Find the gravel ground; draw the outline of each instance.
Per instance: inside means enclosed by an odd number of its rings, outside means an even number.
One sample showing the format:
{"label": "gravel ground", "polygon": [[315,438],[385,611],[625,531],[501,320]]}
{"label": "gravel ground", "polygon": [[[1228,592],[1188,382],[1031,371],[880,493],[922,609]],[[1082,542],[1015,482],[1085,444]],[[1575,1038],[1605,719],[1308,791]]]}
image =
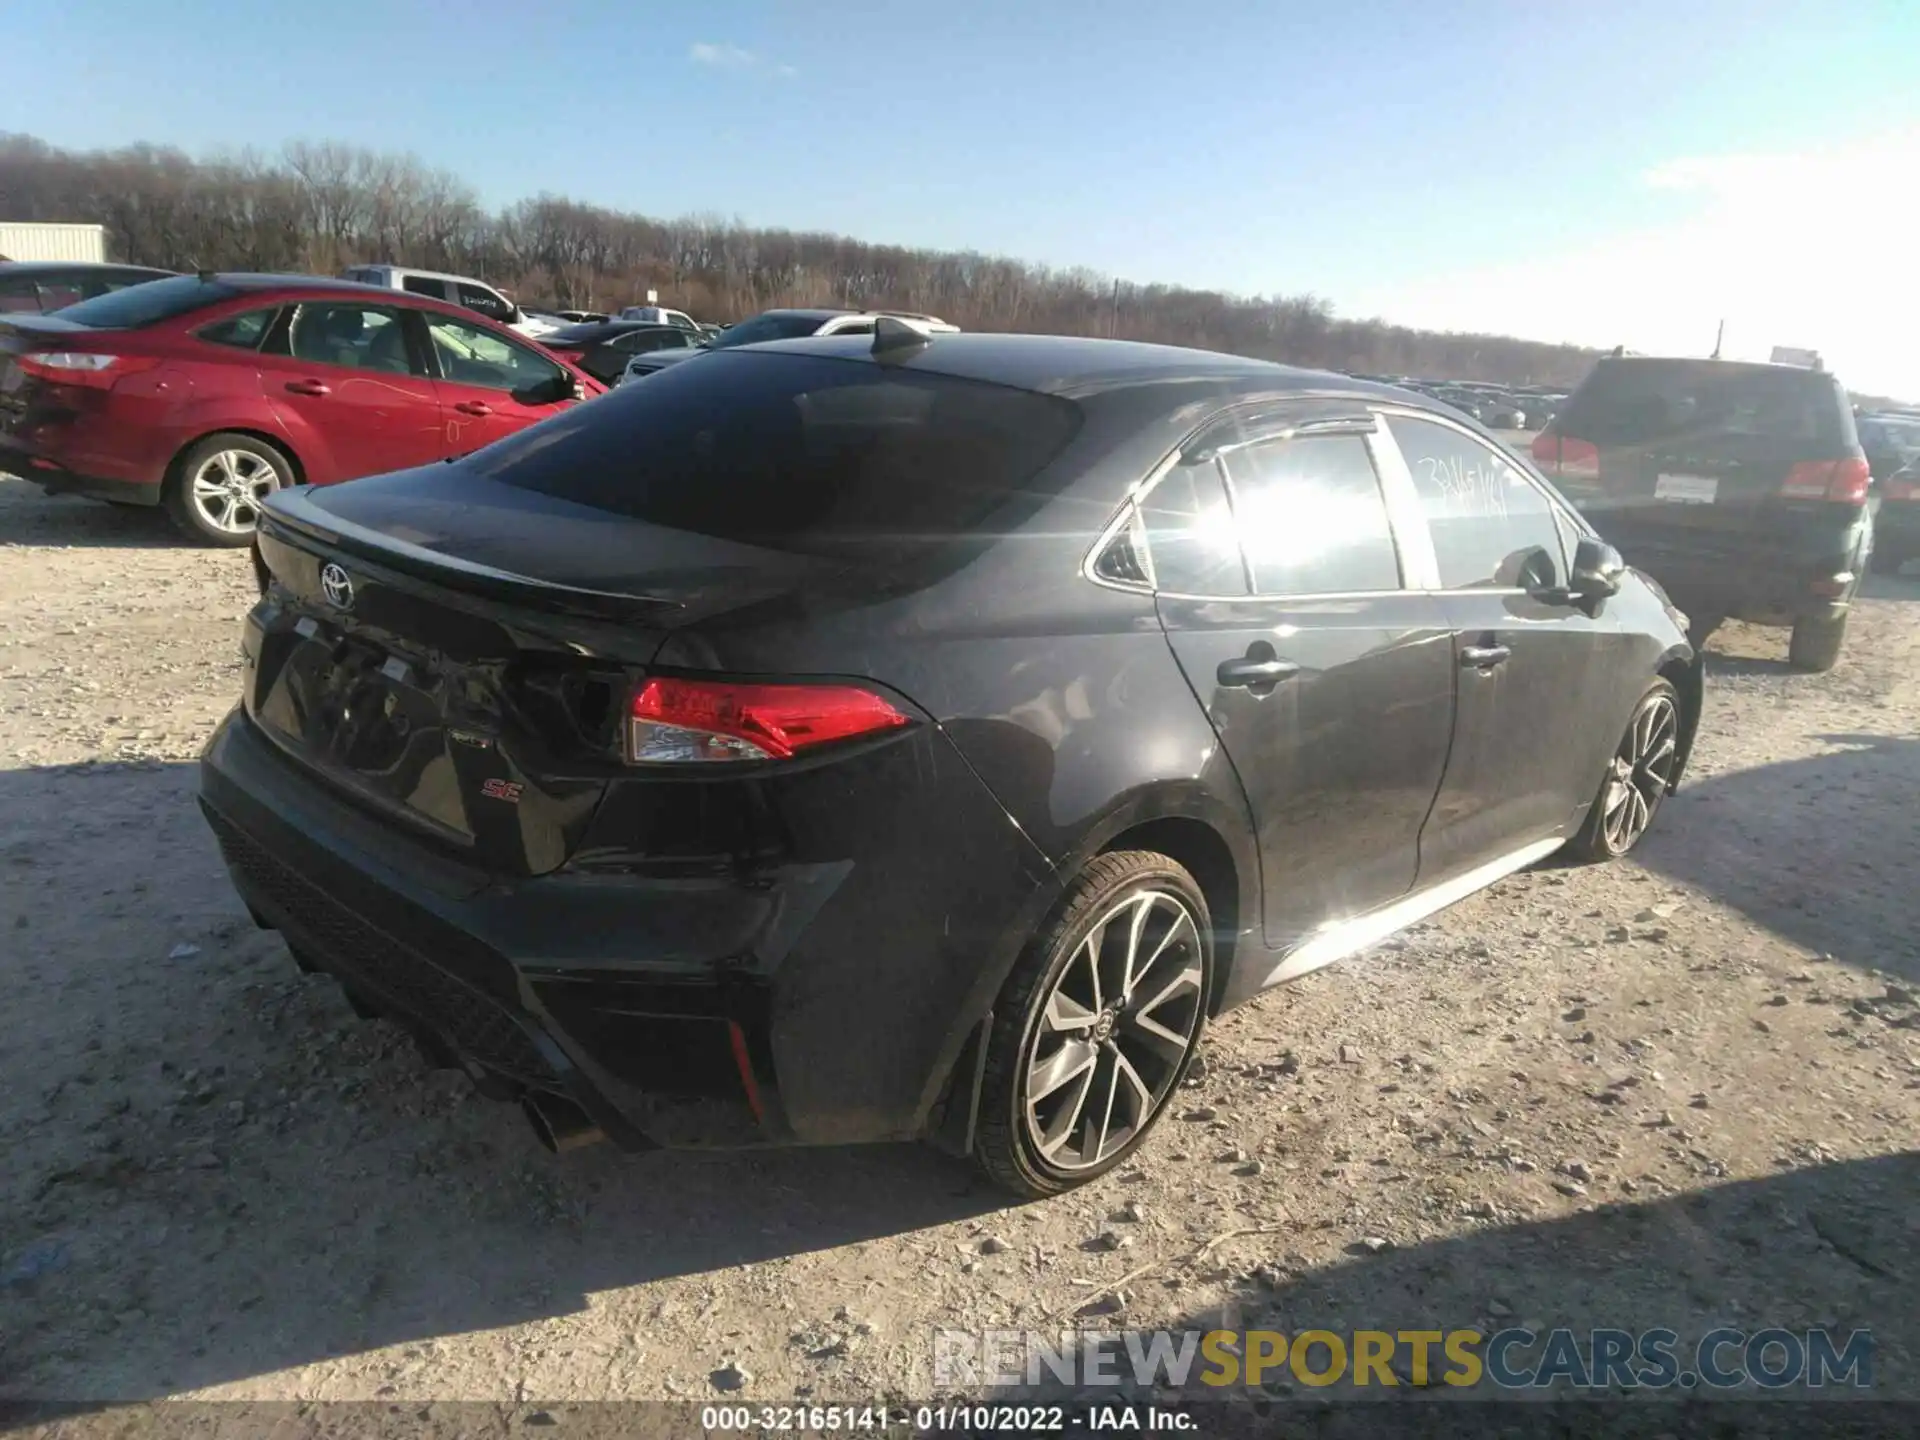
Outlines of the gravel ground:
{"label": "gravel ground", "polygon": [[957,1163],[912,1147],[735,1156],[544,1154],[516,1113],[421,1065],[396,1029],[354,1018],[332,984],[298,974],[275,939],[247,923],[192,803],[194,754],[238,688],[237,624],[252,592],[246,557],[179,546],[156,516],[61,500],[0,478],[0,1247],[0,1396],[488,1400],[927,1395],[932,1331],[942,1327],[1276,1323],[1287,1329],[1528,1324],[1872,1326],[1879,1389],[1915,1395],[1916,1324],[1920,946],[1913,886],[1920,769],[1920,581],[1877,579],[1832,675],[1788,672],[1783,632],[1730,627],[1713,642],[1705,730],[1691,778],[1633,864],[1525,873],[1362,957],[1239,1010],[1212,1031],[1203,1071],[1131,1169],[1056,1201],[1013,1207]]}

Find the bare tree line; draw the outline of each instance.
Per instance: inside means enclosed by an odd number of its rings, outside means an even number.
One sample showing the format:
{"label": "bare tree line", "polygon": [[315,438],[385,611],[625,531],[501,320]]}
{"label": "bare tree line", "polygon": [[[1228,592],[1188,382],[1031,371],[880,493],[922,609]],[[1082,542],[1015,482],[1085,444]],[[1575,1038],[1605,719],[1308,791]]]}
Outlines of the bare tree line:
{"label": "bare tree line", "polygon": [[867,243],[837,235],[749,227],[711,215],[658,219],[544,194],[489,213],[466,181],[407,156],[379,153],[335,142],[295,142],[273,157],[250,153],[199,161],[177,150],[142,144],[111,151],[68,152],[26,135],[0,135],[0,219],[106,224],[116,259],[155,266],[329,274],[359,262],[388,262],[473,275],[514,291],[523,302],[605,310],[640,300],[648,289],[702,319],[734,320],[773,306],[891,307],[938,314],[966,329],[1104,335],[1213,349],[1348,371],[1539,383],[1579,381],[1595,352],[1499,336],[1440,333],[1335,316],[1328,302],[1313,296],[1252,297],[1114,280],[1084,269],[1057,269],[969,252],[941,252]]}

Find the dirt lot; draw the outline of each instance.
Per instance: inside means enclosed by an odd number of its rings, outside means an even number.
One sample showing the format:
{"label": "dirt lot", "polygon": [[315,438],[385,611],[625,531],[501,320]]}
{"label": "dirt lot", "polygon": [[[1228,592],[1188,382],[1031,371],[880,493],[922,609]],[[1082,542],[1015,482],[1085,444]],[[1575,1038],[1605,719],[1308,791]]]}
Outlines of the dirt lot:
{"label": "dirt lot", "polygon": [[470,1398],[506,1402],[628,1397],[925,1395],[934,1328],[1069,1324],[1084,1307],[1107,1326],[1273,1319],[1287,1329],[1528,1324],[1872,1326],[1879,1389],[1918,1395],[1920,1030],[1920,871],[1920,580],[1875,580],[1838,671],[1814,678],[1784,668],[1784,634],[1731,627],[1713,642],[1705,734],[1691,779],[1633,865],[1525,873],[1361,959],[1256,1002],[1214,1029],[1204,1071],[1132,1169],[1061,1201],[1012,1207],[956,1163],[913,1148],[737,1156],[544,1154],[516,1113],[423,1066],[397,1030],[354,1018],[331,984],[303,976],[238,907],[192,800],[193,756],[238,687],[237,624],[252,591],[246,557],[178,546],[154,516],[61,500],[0,479],[0,1358],[0,1397]]}

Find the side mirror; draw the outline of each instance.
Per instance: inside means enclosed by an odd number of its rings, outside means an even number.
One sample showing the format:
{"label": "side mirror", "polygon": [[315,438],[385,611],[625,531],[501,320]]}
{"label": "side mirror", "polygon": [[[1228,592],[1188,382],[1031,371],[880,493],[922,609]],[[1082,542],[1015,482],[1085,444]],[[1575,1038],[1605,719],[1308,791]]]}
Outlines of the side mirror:
{"label": "side mirror", "polygon": [[1618,593],[1623,583],[1627,568],[1624,559],[1612,545],[1598,539],[1582,538],[1578,542],[1572,562],[1570,589],[1576,599],[1589,602],[1603,600]]}
{"label": "side mirror", "polygon": [[512,392],[513,398],[519,403],[529,405],[540,405],[584,398],[584,387],[571,375],[563,372],[548,379],[524,386]]}

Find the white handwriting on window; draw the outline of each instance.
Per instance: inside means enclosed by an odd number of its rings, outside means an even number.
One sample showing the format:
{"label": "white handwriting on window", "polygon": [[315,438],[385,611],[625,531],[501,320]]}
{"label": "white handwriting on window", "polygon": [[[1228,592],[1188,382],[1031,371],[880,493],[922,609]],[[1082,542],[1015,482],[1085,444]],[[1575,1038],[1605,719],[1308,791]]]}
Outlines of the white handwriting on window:
{"label": "white handwriting on window", "polygon": [[1415,476],[1428,496],[1427,513],[1466,518],[1505,518],[1508,513],[1508,471],[1493,460],[1469,459],[1461,455],[1420,457],[1415,464]]}

